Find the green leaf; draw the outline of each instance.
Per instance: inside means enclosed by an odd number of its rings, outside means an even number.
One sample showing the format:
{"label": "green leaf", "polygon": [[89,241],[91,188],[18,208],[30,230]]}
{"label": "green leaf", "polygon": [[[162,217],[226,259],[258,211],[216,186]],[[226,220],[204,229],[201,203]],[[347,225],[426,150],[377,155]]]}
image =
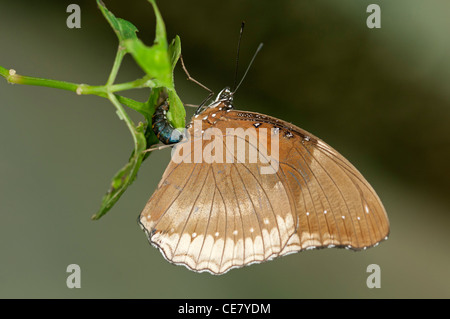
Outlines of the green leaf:
{"label": "green leaf", "polygon": [[185,120],[186,114],[184,106],[174,89],[168,89],[169,102],[170,104],[169,110],[167,113],[167,117],[171,124],[176,128],[180,129],[184,129],[185,125]]}
{"label": "green leaf", "polygon": [[130,52],[137,63],[145,72],[149,76],[154,79],[158,86],[165,87],[173,87],[172,70],[170,60],[166,45],[158,43],[150,47],[145,45],[140,39],[130,39],[123,42],[124,47]]}
{"label": "green leaf", "polygon": [[[135,142],[135,147],[126,165],[114,176],[109,190],[102,200],[101,208],[91,219],[98,219],[109,211],[135,179],[142,162],[151,154],[142,152],[147,148],[159,142],[151,127],[155,107],[164,99],[168,97],[170,105],[168,119],[175,128],[184,128],[185,116],[185,109],[174,88],[173,71],[181,54],[181,42],[177,35],[170,45],[167,44],[165,26],[163,20],[154,0],[149,0],[153,7],[156,18],[156,28],[154,44],[150,46],[145,45],[136,35],[137,29],[132,23],[114,16],[105,6],[101,0],[97,0],[98,6],[118,37],[121,47],[125,48],[125,52],[130,53],[147,75],[143,78],[151,81],[151,91],[148,101],[137,106],[133,104],[134,108],[144,115],[147,122],[136,127],[123,109],[118,100],[113,94],[109,94],[109,99],[116,106],[119,116],[126,121]],[[114,66],[112,72],[117,72],[121,59]],[[115,73],[111,73],[109,82],[114,83]]]}
{"label": "green leaf", "polygon": [[163,44],[167,49],[166,31],[164,22],[157,6],[155,1],[153,0],[148,0],[151,4],[153,7],[155,14],[156,18],[156,22],[155,41],[153,41],[157,44]]}
{"label": "green leaf", "polygon": [[146,149],[146,141],[143,130],[145,126],[141,123],[135,130],[135,135],[137,139],[137,144],[131,155],[128,163],[113,177],[109,191],[103,196],[101,207],[97,213],[92,216],[92,219],[97,220],[109,211],[135,179],[144,157],[146,153],[142,152]]}
{"label": "green leaf", "polygon": [[[146,118],[148,124],[145,132],[145,136],[147,143],[148,148],[160,142],[157,137],[154,133],[152,127],[152,116],[155,111],[156,106],[162,102],[161,99],[167,98],[167,94],[163,88],[156,88],[151,91],[148,101],[145,104],[149,115]],[[150,155],[149,151],[144,158],[144,160]]]}
{"label": "green leaf", "polygon": [[172,73],[180,57],[181,53],[181,42],[179,36],[177,35],[169,46],[168,51],[172,68]]}
{"label": "green leaf", "polygon": [[151,90],[150,95],[147,101],[148,102],[145,102],[146,111],[150,116],[146,119],[150,120],[154,113],[157,105],[159,105],[166,97],[167,99],[167,93],[166,93],[164,88],[155,88]]}
{"label": "green leaf", "polygon": [[105,17],[111,26],[118,37],[120,42],[129,39],[137,39],[136,33],[138,30],[132,23],[126,20],[120,18],[116,18],[114,14],[109,11],[101,0],[97,0],[98,6]]}

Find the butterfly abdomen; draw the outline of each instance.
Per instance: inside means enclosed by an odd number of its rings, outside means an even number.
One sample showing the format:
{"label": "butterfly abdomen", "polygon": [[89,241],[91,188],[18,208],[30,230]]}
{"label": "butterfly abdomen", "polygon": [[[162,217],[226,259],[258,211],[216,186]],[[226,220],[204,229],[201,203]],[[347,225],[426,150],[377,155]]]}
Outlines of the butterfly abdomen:
{"label": "butterfly abdomen", "polygon": [[182,133],[173,127],[169,122],[166,115],[169,108],[169,104],[167,99],[157,107],[152,117],[152,127],[153,131],[160,141],[165,144],[175,144],[181,141],[183,137]]}

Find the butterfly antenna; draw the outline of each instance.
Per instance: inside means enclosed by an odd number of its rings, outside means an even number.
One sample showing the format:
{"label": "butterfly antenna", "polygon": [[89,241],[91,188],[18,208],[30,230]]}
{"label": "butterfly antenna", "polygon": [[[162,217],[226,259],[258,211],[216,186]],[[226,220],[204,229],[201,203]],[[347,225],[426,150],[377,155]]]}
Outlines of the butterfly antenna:
{"label": "butterfly antenna", "polygon": [[240,49],[240,45],[242,37],[245,24],[245,21],[242,21],[240,31],[238,42],[236,58],[235,73],[234,79],[233,90],[231,91],[234,91],[236,87],[237,83],[238,69],[239,59]]}
{"label": "butterfly antenna", "polygon": [[260,43],[250,62],[241,80],[237,86],[233,91],[232,93],[234,94],[238,89],[242,83],[246,76],[249,70],[257,55],[262,48],[263,47],[263,43]]}

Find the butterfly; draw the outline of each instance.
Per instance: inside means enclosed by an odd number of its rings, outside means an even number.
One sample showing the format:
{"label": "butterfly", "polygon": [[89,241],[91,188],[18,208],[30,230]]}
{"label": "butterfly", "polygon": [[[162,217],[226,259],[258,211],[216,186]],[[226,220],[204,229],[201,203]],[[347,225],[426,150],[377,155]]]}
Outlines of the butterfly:
{"label": "butterfly", "polygon": [[[197,272],[207,271],[213,274],[223,274],[231,269],[262,262],[304,250],[333,247],[362,250],[375,246],[387,238],[390,230],[388,216],[378,195],[358,170],[346,159],[329,145],[314,135],[288,122],[260,113],[235,110],[233,106],[233,92],[226,87],[210,105],[199,108],[187,128],[186,139],[177,134],[165,117],[169,105],[167,99],[160,103],[153,118],[153,129],[159,139],[167,144],[176,143],[171,161],[168,165],[156,190],[148,201],[139,218],[139,223],[147,235],[151,244],[159,249],[169,262],[186,267]],[[278,146],[277,159],[270,163],[262,156],[251,160],[249,150],[239,161],[235,153],[242,149],[237,144],[227,145],[230,129],[246,129],[247,134],[236,138],[247,148],[268,153],[276,139]],[[221,150],[223,161],[214,161]],[[204,156],[200,161],[195,159],[195,154]],[[262,172],[268,167],[273,169],[272,173]],[[215,134],[205,136],[211,129]]]}

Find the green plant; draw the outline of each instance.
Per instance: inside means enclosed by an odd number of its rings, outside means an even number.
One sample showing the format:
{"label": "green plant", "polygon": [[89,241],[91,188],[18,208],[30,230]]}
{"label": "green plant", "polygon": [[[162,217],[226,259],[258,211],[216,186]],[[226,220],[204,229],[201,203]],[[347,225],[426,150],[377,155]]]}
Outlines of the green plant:
{"label": "green plant", "polygon": [[[133,138],[134,148],[127,164],[114,176],[109,190],[103,198],[100,209],[91,218],[98,219],[108,212],[131,184],[134,180],[141,165],[150,153],[144,151],[159,142],[151,128],[152,116],[155,110],[157,100],[162,90],[167,92],[171,106],[167,116],[174,127],[185,127],[185,109],[175,90],[173,72],[181,53],[181,44],[178,36],[168,45],[164,22],[154,0],[148,0],[153,7],[156,18],[156,36],[152,46],[145,45],[136,35],[137,29],[131,22],[115,17],[100,0],[97,0],[98,7],[118,37],[119,43],[114,63],[112,69],[105,85],[95,86],[41,78],[19,75],[12,69],[8,70],[0,65],[0,73],[9,83],[50,87],[72,91],[79,95],[92,94],[109,99],[116,109],[117,114],[126,124]],[[115,84],[115,80],[124,57],[129,52],[145,73],[143,77],[130,82]],[[151,88],[147,102],[141,102],[119,95],[118,92],[138,88]],[[123,106],[124,105],[144,115],[144,121],[136,125],[130,118]]]}

